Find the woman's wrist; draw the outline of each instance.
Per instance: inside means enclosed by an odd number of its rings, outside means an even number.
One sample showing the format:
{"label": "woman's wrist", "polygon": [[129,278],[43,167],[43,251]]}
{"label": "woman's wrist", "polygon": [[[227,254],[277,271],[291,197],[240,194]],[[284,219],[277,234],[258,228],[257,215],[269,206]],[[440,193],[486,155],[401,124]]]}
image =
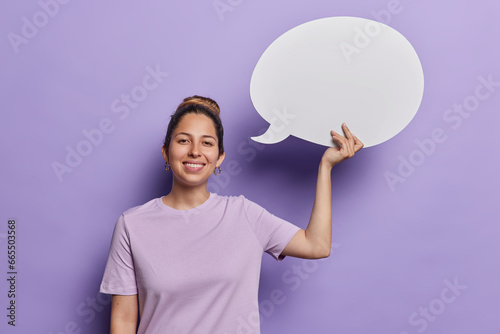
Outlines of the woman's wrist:
{"label": "woman's wrist", "polygon": [[330,162],[323,158],[321,158],[319,166],[320,170],[323,169],[330,171],[333,167],[333,166]]}

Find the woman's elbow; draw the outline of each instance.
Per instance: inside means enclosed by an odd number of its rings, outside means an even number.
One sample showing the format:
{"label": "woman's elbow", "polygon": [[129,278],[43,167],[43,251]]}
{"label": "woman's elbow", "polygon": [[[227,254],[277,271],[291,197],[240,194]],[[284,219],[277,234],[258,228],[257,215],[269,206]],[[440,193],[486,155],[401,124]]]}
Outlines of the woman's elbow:
{"label": "woman's elbow", "polygon": [[329,247],[317,247],[310,258],[313,259],[320,259],[329,257],[331,253],[331,248]]}
{"label": "woman's elbow", "polygon": [[331,254],[330,249],[328,249],[323,251],[319,254],[318,260],[319,259],[324,258],[328,258],[330,255]]}

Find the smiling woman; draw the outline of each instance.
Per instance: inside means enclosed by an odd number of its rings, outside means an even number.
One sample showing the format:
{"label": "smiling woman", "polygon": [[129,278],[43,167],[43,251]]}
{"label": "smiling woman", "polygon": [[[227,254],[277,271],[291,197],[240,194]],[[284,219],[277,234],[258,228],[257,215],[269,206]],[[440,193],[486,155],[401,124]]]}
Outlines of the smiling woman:
{"label": "smiling woman", "polygon": [[207,182],[212,173],[217,177],[221,170],[220,166],[225,157],[223,145],[223,128],[219,115],[220,111],[216,101],[200,96],[185,98],[171,118],[162,150],[166,170],[173,173],[171,193],[125,211],[116,222],[100,292],[112,295],[111,334],[136,333],[138,312],[140,316],[138,333],[232,333],[243,332],[260,333],[258,290],[262,256],[264,251],[281,262],[287,255],[311,259],[329,257],[331,240],[331,203],[330,172],[333,165],[353,155],[363,144],[344,127],[347,138],[334,133],[332,137],[341,143],[341,148],[331,147],[324,154],[320,164],[316,199],[310,221],[306,230],[276,216],[243,196],[223,196],[207,191]]}

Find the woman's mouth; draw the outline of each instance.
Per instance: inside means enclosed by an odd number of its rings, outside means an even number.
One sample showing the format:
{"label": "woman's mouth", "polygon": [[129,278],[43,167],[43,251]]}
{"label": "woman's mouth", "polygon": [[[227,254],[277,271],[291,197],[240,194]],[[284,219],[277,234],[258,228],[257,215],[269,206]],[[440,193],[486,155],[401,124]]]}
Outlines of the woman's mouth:
{"label": "woman's mouth", "polygon": [[205,165],[204,164],[196,163],[191,163],[185,162],[183,164],[187,170],[193,172],[197,172],[201,170],[202,170]]}

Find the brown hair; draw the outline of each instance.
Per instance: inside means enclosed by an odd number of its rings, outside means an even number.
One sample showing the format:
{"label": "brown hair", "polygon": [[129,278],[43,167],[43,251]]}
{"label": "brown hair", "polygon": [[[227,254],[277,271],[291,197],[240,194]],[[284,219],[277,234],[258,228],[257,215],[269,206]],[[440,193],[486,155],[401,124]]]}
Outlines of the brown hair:
{"label": "brown hair", "polygon": [[164,142],[165,147],[168,151],[173,131],[176,129],[183,116],[189,113],[203,114],[212,119],[216,132],[218,140],[219,156],[224,153],[223,142],[223,135],[224,131],[220,117],[220,108],[216,101],[210,98],[196,95],[190,97],[186,97],[171,116]]}

